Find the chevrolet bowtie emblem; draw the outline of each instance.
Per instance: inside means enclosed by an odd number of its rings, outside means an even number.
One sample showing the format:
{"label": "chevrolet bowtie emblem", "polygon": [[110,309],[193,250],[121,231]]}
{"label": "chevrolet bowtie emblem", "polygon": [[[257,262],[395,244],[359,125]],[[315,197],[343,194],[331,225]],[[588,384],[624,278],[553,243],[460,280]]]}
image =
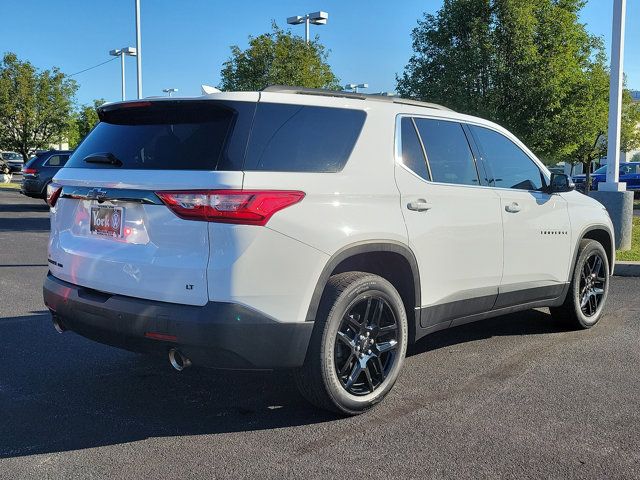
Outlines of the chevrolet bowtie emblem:
{"label": "chevrolet bowtie emblem", "polygon": [[86,197],[89,199],[93,199],[97,200],[104,199],[108,192],[99,188],[93,188],[87,193]]}

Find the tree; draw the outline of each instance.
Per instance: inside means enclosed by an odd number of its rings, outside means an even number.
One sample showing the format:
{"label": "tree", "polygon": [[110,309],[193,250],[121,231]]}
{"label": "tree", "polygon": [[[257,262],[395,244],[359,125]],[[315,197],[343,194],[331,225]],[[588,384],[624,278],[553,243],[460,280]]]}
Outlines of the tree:
{"label": "tree", "polygon": [[622,104],[621,127],[621,151],[628,152],[640,148],[640,102],[634,102],[630,91],[626,89],[623,92]]}
{"label": "tree", "polygon": [[412,33],[414,52],[401,76],[397,77],[399,93],[414,98],[442,103],[457,110],[491,119],[511,130],[545,161],[551,163],[562,161],[590,166],[592,160],[599,157],[601,149],[600,137],[606,133],[607,122],[609,77],[602,40],[589,34],[578,20],[579,13],[586,2],[582,0],[445,0],[442,8],[434,15],[426,14]]}
{"label": "tree", "polygon": [[[640,104],[633,102],[630,90],[624,89],[622,100],[620,150],[625,153],[640,147]],[[591,186],[591,180],[590,169],[592,162],[607,155],[608,140],[607,138],[608,110],[607,108],[605,118],[599,119],[599,129],[594,126],[593,131],[600,131],[596,136],[591,147],[583,148],[579,153],[578,162],[582,164],[585,175],[585,189],[588,194]],[[599,97],[597,101],[603,101],[602,97]],[[606,93],[608,101],[608,88]],[[589,108],[588,104],[585,108]]]}
{"label": "tree", "polygon": [[78,85],[55,67],[50,70],[38,71],[31,63],[20,61],[14,53],[6,53],[0,65],[0,144],[5,148],[19,152],[26,161],[34,150],[46,148],[52,143],[59,141],[68,129],[72,111],[73,99]]}
{"label": "tree", "polygon": [[236,45],[231,47],[231,57],[222,65],[220,89],[225,90],[248,91],[260,90],[270,85],[285,85],[318,88],[339,89],[338,79],[333,73],[327,61],[328,55],[323,45],[316,39],[307,43],[301,38],[279,28],[273,22],[272,32],[249,38],[249,47],[244,51]]}
{"label": "tree", "polygon": [[90,105],[82,105],[78,111],[73,114],[71,125],[70,125],[67,136],[70,148],[75,148],[80,143],[99,121],[97,112],[97,108],[106,102],[104,99],[95,99],[92,106]]}

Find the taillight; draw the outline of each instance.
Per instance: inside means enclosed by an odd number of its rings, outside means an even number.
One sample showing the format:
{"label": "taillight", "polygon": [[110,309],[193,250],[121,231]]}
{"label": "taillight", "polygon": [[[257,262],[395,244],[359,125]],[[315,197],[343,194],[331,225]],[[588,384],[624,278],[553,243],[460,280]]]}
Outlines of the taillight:
{"label": "taillight", "polygon": [[62,186],[54,183],[50,183],[47,185],[46,200],[50,207],[54,207],[60,195],[62,190]]}
{"label": "taillight", "polygon": [[301,201],[306,193],[299,191],[274,191],[266,190],[262,191],[244,190],[188,190],[186,191],[164,191],[156,193],[165,204],[178,216],[183,219],[227,223],[254,225],[265,225],[274,213]]}
{"label": "taillight", "polygon": [[23,174],[30,174],[34,175],[38,173],[38,171],[34,168],[23,168],[22,171]]}

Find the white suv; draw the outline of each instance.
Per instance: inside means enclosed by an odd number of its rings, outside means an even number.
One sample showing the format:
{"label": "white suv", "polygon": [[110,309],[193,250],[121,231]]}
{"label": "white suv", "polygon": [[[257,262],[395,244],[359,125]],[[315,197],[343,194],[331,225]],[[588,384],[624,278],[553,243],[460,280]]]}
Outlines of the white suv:
{"label": "white suv", "polygon": [[193,365],[238,369],[294,368],[301,392],[316,405],[346,414],[358,414],[380,401],[396,382],[408,345],[430,332],[510,312],[549,306],[553,316],[585,329],[595,324],[601,315],[614,262],[613,224],[601,204],[575,191],[565,175],[552,175],[516,137],[493,123],[434,105],[395,98],[271,86],[263,92],[218,93],[192,99],[158,99],[107,104],[99,108],[100,122],[76,150],[49,188],[51,231],[48,251],[50,270],[44,284],[44,300],[59,331],[67,329],[98,341],[131,350],[165,354],[177,370]]}

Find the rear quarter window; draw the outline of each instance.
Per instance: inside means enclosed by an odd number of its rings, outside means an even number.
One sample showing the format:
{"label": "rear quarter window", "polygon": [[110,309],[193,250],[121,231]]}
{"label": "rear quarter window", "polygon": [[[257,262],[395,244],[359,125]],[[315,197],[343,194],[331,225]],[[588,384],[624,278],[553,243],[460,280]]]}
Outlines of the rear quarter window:
{"label": "rear quarter window", "polygon": [[69,155],[61,154],[51,155],[44,163],[44,166],[56,167],[60,167],[64,166],[67,161],[69,157]]}
{"label": "rear quarter window", "polygon": [[283,104],[259,103],[256,111],[256,115],[249,142],[244,170],[303,172],[337,172],[343,169],[352,151],[364,124],[366,113],[362,110]]}

